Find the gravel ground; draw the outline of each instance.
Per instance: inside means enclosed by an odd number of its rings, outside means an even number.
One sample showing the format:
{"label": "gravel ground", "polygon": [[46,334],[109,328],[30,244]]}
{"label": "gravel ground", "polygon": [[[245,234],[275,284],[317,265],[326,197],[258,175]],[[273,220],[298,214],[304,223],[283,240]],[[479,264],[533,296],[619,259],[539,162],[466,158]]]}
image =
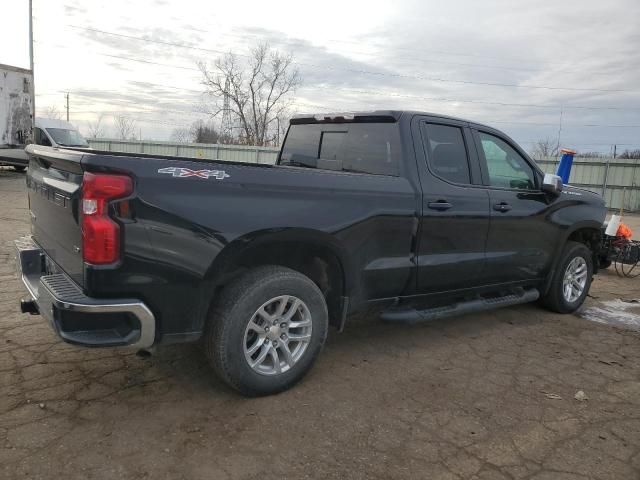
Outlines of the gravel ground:
{"label": "gravel ground", "polygon": [[[249,400],[234,394],[211,374],[198,349],[188,345],[160,348],[151,359],[140,359],[130,353],[111,349],[92,350],[75,348],[60,341],[39,316],[20,315],[17,300],[26,293],[14,272],[12,239],[29,232],[24,175],[0,167],[0,478],[129,479],[342,478],[514,479],[559,480],[640,478],[640,333],[585,319],[598,320],[598,307],[634,317],[635,304],[627,301],[640,299],[640,279],[620,279],[611,270],[597,276],[585,309],[592,314],[560,316],[529,305],[413,326],[390,326],[371,315],[352,319],[343,334],[332,332],[316,367],[296,388],[277,396]],[[583,391],[586,399],[575,399],[576,392]]]}

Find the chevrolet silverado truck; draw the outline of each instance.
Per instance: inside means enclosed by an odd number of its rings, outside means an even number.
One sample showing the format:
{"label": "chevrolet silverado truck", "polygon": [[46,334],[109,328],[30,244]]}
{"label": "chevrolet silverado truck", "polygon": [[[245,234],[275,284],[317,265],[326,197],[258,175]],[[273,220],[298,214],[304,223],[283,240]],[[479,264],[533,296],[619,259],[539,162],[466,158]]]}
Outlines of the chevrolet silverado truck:
{"label": "chevrolet silverado truck", "polygon": [[275,166],[30,145],[27,177],[32,235],[17,240],[19,269],[30,296],[22,300],[22,312],[41,314],[64,341],[87,347],[128,347],[142,351],[161,344],[200,341],[214,370],[227,384],[246,395],[265,395],[288,389],[309,370],[322,349],[330,325],[342,331],[349,314],[375,304],[385,321],[407,324],[539,300],[554,312],[570,313],[582,305],[597,269],[605,207],[601,196],[562,184],[558,176],[545,174],[514,141],[498,130],[474,122],[420,112],[378,111],[362,113],[303,116],[293,118]]}

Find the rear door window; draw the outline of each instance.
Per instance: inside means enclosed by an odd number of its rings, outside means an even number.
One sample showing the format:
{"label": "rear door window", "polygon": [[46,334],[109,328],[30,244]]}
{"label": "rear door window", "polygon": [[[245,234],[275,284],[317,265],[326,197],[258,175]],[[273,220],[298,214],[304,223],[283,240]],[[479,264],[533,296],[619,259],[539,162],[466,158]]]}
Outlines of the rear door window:
{"label": "rear door window", "polygon": [[343,124],[300,124],[291,126],[281,153],[279,164],[359,173],[398,176],[401,150],[397,123],[345,123]]}
{"label": "rear door window", "polygon": [[324,159],[333,160],[337,160],[343,148],[344,139],[348,136],[346,131],[341,132],[322,132],[319,157]]}
{"label": "rear door window", "polygon": [[471,184],[468,154],[464,140],[462,129],[458,127],[438,124],[423,123],[423,135],[426,139],[425,144],[430,170],[437,176],[449,182],[461,184]]}
{"label": "rear door window", "polygon": [[292,125],[289,130],[284,143],[280,157],[280,164],[312,168],[317,168],[320,146],[320,141],[321,131],[317,125]]}

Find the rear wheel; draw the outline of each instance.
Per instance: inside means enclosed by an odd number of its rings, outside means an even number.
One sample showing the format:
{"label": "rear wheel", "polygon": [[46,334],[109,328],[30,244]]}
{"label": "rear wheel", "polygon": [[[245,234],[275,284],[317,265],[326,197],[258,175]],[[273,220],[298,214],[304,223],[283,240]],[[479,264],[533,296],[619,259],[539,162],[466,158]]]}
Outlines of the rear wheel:
{"label": "rear wheel", "polygon": [[583,243],[568,241],[563,250],[558,267],[554,274],[548,291],[542,301],[550,310],[560,313],[570,313],[578,309],[584,301],[588,293],[591,284],[593,273],[593,266],[592,253]]}
{"label": "rear wheel", "polygon": [[255,396],[273,394],[289,388],[301,379],[313,364],[325,341],[328,327],[328,315],[324,295],[308,277],[287,268],[275,266],[258,267],[244,275],[223,290],[210,312],[204,338],[205,350],[208,360],[220,377],[229,385],[245,395]]}
{"label": "rear wheel", "polygon": [[15,166],[14,164],[13,169],[18,172],[23,172],[26,168],[26,166]]}

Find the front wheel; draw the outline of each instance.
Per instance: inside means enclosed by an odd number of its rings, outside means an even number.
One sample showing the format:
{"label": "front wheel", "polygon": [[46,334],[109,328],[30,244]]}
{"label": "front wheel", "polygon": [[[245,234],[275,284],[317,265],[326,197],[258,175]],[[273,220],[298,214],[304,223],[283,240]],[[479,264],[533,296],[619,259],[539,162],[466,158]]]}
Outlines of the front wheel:
{"label": "front wheel", "polygon": [[14,165],[13,168],[15,171],[19,172],[23,172],[26,168],[26,166],[18,166]]}
{"label": "front wheel", "polygon": [[558,267],[553,276],[548,292],[542,299],[543,303],[551,310],[560,313],[571,313],[578,309],[584,301],[589,291],[593,274],[593,260],[592,253],[583,243],[568,241],[563,250]]}
{"label": "front wheel", "polygon": [[225,288],[211,310],[204,338],[205,352],[210,363],[221,378],[229,385],[245,395],[254,396],[273,394],[287,389],[299,381],[312,366],[324,344],[328,328],[328,312],[323,294],[309,278],[293,270],[277,266],[257,267],[241,277]]}

